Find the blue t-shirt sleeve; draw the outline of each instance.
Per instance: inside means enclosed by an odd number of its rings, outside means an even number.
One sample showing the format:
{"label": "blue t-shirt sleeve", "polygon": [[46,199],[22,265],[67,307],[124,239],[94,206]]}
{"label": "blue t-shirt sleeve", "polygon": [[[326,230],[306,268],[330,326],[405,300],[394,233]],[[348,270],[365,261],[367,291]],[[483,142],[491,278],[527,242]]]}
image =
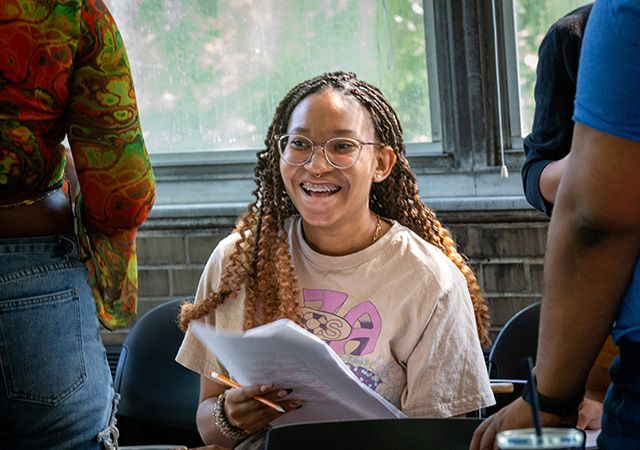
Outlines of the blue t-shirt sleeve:
{"label": "blue t-shirt sleeve", "polygon": [[573,120],[605,133],[640,142],[640,0],[597,0],[593,9],[586,28],[580,62]]}

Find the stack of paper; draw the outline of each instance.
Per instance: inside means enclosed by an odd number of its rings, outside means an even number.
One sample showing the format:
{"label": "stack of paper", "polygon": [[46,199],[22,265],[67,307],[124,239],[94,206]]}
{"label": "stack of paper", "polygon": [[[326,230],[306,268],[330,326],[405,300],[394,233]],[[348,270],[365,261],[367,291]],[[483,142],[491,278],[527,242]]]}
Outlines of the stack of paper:
{"label": "stack of paper", "polygon": [[287,413],[272,423],[276,425],[313,421],[407,417],[401,411],[368,387],[361,383],[335,352],[323,341],[291,321],[283,319],[247,331],[241,334],[221,330],[192,321],[191,330],[228,370],[232,378],[243,386],[274,383],[283,388],[294,390],[289,397],[305,401],[301,409]]}

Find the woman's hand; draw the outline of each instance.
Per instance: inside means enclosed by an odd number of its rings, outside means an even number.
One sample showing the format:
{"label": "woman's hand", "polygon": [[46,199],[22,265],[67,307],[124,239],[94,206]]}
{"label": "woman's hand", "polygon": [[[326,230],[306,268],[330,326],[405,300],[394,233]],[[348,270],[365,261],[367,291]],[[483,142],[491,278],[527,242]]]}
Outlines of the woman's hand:
{"label": "woman's hand", "polygon": [[224,408],[227,419],[231,424],[252,433],[262,430],[268,426],[270,422],[283,415],[274,409],[257,401],[253,397],[260,396],[277,403],[287,412],[300,408],[303,402],[300,400],[289,399],[285,401],[282,400],[291,393],[286,390],[271,384],[272,385],[257,385],[239,388],[232,388],[227,391],[225,398]]}

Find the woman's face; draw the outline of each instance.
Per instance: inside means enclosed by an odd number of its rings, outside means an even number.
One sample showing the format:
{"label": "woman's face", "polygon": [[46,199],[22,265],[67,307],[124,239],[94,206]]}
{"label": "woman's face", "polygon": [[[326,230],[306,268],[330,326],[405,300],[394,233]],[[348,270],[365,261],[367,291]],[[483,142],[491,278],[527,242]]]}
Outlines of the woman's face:
{"label": "woman's face", "polygon": [[313,230],[331,234],[356,232],[370,220],[369,203],[369,194],[372,182],[382,181],[390,172],[388,151],[392,154],[391,166],[395,159],[392,148],[369,145],[363,146],[358,159],[355,164],[345,169],[338,169],[329,164],[319,146],[328,140],[339,137],[345,137],[364,142],[377,142],[371,117],[368,111],[354,99],[329,89],[306,97],[297,105],[290,116],[287,133],[293,133],[307,137],[317,145],[310,161],[300,166],[293,166],[280,159],[280,172],[286,189],[292,201],[302,216],[306,234]]}

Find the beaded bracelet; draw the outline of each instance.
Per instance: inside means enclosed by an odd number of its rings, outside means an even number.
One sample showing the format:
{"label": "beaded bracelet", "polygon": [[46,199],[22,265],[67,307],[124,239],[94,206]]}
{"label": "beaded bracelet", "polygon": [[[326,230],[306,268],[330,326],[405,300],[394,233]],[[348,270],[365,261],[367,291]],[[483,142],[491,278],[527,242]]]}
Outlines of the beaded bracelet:
{"label": "beaded bracelet", "polygon": [[217,399],[214,405],[213,415],[214,423],[219,429],[222,435],[230,439],[238,440],[243,438],[249,434],[246,430],[235,426],[230,423],[224,411],[224,407],[226,391],[217,397]]}

